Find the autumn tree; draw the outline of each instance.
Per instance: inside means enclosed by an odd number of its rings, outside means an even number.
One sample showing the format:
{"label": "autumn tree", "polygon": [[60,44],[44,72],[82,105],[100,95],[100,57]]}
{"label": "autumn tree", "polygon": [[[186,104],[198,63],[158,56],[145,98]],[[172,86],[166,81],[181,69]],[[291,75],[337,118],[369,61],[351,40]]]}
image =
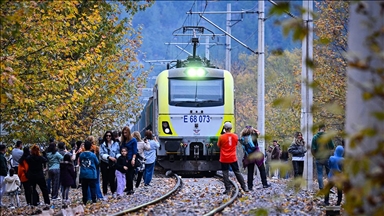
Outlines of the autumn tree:
{"label": "autumn tree", "polygon": [[[142,77],[134,77],[133,73],[137,73],[143,69],[136,58],[141,41],[140,31],[132,28],[131,23],[132,16],[138,11],[146,8],[151,2],[130,1],[118,3],[102,1],[1,1],[1,36],[0,40],[1,46],[0,64],[1,78],[1,122],[8,133],[2,140],[20,139],[27,143],[43,142],[49,137],[54,137],[59,140],[67,141],[82,138],[86,135],[109,129],[118,129],[128,122],[140,107],[138,103],[138,88],[145,84],[145,71]],[[121,18],[123,11],[125,18]]]}
{"label": "autumn tree", "polygon": [[300,76],[299,72],[301,64],[301,50],[296,49],[291,52],[287,51],[282,52],[281,55],[269,55],[266,62],[266,93],[265,97],[266,103],[266,117],[265,122],[267,134],[271,139],[276,139],[285,143],[289,144],[291,143],[294,132],[300,131],[300,104],[301,106],[300,89],[296,88],[301,84]]}
{"label": "autumn tree", "polygon": [[324,122],[331,128],[339,132],[344,130],[346,94],[346,61],[345,54],[348,48],[347,43],[347,39],[349,11],[349,3],[345,1],[321,1],[315,3],[316,8],[319,12],[314,21],[314,30],[316,37],[314,44],[314,84],[312,85],[314,88],[314,123]]}
{"label": "autumn tree", "polygon": [[[278,54],[267,54],[266,60],[265,79],[265,88],[266,92],[265,96],[266,116],[265,114],[266,136],[267,141],[271,139],[278,139],[281,141],[291,141],[293,133],[300,129],[300,99],[299,90],[295,87],[300,84],[300,77],[297,72],[300,66],[301,50],[294,50],[293,52],[285,51]],[[238,58],[242,61],[237,62],[232,66],[235,82],[236,113],[237,129],[239,131],[247,125],[252,125],[256,127],[257,123],[257,67],[257,56],[252,55],[248,56],[244,54]]]}
{"label": "autumn tree", "polygon": [[256,95],[257,89],[257,82],[256,75],[255,71],[257,71],[257,59],[254,55],[248,56],[243,54],[239,56],[239,61],[233,63],[232,68],[232,73],[234,78],[235,88],[235,107],[236,127],[236,131],[240,132],[245,126],[249,125],[256,126],[257,124],[256,116],[257,110],[257,99]]}
{"label": "autumn tree", "polygon": [[[383,34],[384,6],[382,2],[374,1],[356,2],[352,3],[325,1],[316,5],[320,8],[319,17],[327,19],[324,23],[320,18],[315,21],[318,25],[316,31],[319,35],[315,62],[307,62],[309,66],[316,66],[318,80],[322,78],[333,81],[324,83],[315,82],[314,89],[320,89],[317,96],[318,103],[314,108],[314,113],[319,113],[322,118],[334,123],[334,129],[344,130],[343,137],[347,139],[345,157],[343,164],[343,172],[336,174],[332,180],[339,187],[343,187],[345,194],[344,214],[353,215],[384,215],[383,203],[384,199],[383,175],[384,133],[384,97],[383,62],[384,38]],[[304,37],[307,33],[301,20],[287,22],[284,28],[289,31],[298,32],[299,37]],[[348,79],[347,94],[343,88],[337,89],[335,85],[345,86]],[[344,121],[343,113],[346,113],[345,130],[341,127]],[[345,73],[348,64],[347,79]],[[324,93],[324,97],[318,96]],[[320,101],[326,102],[321,105]],[[338,112],[340,106],[342,110]],[[344,57],[348,56],[348,60]]]}

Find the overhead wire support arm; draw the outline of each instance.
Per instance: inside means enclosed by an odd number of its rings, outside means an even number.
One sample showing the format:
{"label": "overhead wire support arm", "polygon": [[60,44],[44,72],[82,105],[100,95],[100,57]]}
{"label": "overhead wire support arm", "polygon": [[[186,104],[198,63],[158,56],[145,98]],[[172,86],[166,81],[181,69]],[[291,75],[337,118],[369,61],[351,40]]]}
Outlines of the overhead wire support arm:
{"label": "overhead wire support arm", "polygon": [[193,54],[187,51],[178,45],[175,44],[176,47],[189,55],[191,55],[192,57]]}
{"label": "overhead wire support arm", "polygon": [[249,50],[253,53],[259,55],[257,54],[261,54],[260,53],[253,50],[245,44],[243,43],[239,40],[221,28],[215,24],[205,17],[200,13],[199,16],[206,21],[221,31],[226,35],[227,35],[240,44]]}
{"label": "overhead wire support arm", "polygon": [[185,13],[190,14],[200,14],[198,15],[205,14],[225,14],[229,13],[234,14],[241,14],[254,13],[258,13],[258,11],[230,11],[232,12],[224,11],[219,11],[203,12],[195,12],[189,11]]}
{"label": "overhead wire support arm", "polygon": [[[284,11],[285,13],[293,18],[297,19],[298,17],[294,15],[288,11]],[[272,0],[267,0],[275,6],[278,6],[278,4]]]}

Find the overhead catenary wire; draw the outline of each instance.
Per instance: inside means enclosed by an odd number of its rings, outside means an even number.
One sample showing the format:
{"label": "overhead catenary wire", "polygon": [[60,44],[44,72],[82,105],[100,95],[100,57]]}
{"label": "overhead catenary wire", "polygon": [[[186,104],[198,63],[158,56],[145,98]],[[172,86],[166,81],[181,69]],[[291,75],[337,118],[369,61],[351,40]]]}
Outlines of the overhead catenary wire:
{"label": "overhead catenary wire", "polygon": [[[189,39],[187,46],[186,44],[181,50],[179,47],[180,50],[176,57],[174,58],[177,59],[178,59],[181,54],[182,52],[183,54],[183,50],[185,50],[190,44],[191,46],[191,43]],[[189,11],[190,11],[190,12],[187,17],[190,15],[192,15],[192,10],[195,5],[196,1],[197,0],[195,0],[192,5]],[[208,5],[208,1],[206,0],[204,8],[204,12],[202,13],[204,13]],[[173,32],[173,33],[178,30],[184,27],[185,25],[185,21],[187,20],[185,20],[181,28],[178,29]],[[197,27],[198,26],[201,20],[201,17],[200,17],[197,23]]]}
{"label": "overhead catenary wire", "polygon": [[[187,19],[191,17],[191,14],[188,14],[188,15],[185,19],[182,25],[183,26],[175,30],[172,34],[173,36],[173,33],[180,29],[184,26],[185,26],[185,24],[187,20]],[[178,58],[181,54],[183,52],[181,48],[179,52],[174,59],[178,59]],[[196,1],[197,0],[195,0],[192,5],[189,11],[192,12],[194,5],[195,7]],[[184,49],[191,44],[190,43],[190,42],[183,48]],[[169,45],[168,46],[169,48]]]}

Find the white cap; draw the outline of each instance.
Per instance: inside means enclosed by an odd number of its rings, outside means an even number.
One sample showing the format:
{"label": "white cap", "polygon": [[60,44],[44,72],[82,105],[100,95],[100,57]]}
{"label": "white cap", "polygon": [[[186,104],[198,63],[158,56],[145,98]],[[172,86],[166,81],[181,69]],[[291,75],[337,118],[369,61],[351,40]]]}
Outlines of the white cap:
{"label": "white cap", "polygon": [[232,124],[230,122],[226,122],[224,125],[224,129],[232,129]]}

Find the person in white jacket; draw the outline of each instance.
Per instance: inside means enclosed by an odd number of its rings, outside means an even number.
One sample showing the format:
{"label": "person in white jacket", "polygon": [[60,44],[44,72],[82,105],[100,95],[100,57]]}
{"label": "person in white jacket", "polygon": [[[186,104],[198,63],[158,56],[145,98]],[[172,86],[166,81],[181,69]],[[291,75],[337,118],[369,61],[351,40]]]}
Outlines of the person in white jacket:
{"label": "person in white jacket", "polygon": [[19,207],[19,199],[18,192],[21,183],[19,178],[17,174],[15,174],[15,172],[14,168],[11,168],[9,172],[9,175],[6,176],[4,180],[5,184],[5,189],[6,193],[8,193],[10,197],[11,205],[10,203],[11,208],[15,208],[13,207],[15,206]]}

